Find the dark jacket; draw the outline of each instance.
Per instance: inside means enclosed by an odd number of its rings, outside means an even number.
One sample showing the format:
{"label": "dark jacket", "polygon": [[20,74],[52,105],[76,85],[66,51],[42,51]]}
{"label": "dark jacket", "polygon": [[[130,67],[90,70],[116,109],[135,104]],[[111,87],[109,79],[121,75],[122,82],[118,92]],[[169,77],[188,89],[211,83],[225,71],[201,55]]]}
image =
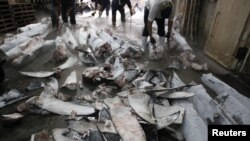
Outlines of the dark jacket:
{"label": "dark jacket", "polygon": [[51,4],[54,6],[57,6],[61,4],[61,0],[51,0]]}
{"label": "dark jacket", "polygon": [[113,0],[112,2],[112,6],[117,7],[123,7],[127,4],[129,8],[132,8],[131,1],[129,0]]}
{"label": "dark jacket", "polygon": [[97,4],[99,4],[103,6],[108,5],[106,4],[110,4],[110,0],[95,0],[94,2]]}

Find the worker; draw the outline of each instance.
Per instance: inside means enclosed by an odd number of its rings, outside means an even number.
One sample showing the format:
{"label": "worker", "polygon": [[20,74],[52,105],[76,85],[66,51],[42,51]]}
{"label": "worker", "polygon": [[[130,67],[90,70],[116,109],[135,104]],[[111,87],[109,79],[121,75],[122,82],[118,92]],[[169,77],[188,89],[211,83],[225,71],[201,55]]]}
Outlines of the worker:
{"label": "worker", "polygon": [[123,24],[125,21],[125,12],[124,7],[127,3],[128,8],[129,6],[131,17],[133,14],[133,12],[131,2],[130,0],[113,0],[111,5],[112,7],[112,24],[114,28],[116,25],[116,13],[117,9],[119,11],[121,15],[121,20]]}
{"label": "worker", "polygon": [[61,0],[62,15],[62,19],[64,23],[68,23],[68,16],[70,16],[70,21],[71,25],[75,25],[76,24],[75,15],[76,11],[76,7],[75,0]]}
{"label": "worker", "polygon": [[95,2],[95,10],[93,14],[92,12],[92,16],[94,16],[96,12],[97,9],[98,11],[98,5],[99,7],[99,16],[100,18],[104,10],[106,10],[106,16],[108,17],[109,16],[110,4],[110,0],[91,0]]}
{"label": "worker", "polygon": [[[142,50],[143,52],[145,48],[147,43],[148,35],[150,38],[150,40],[152,44],[155,44],[156,42],[155,38],[153,36],[152,29],[152,25],[154,21],[156,21],[158,30],[157,32],[159,36],[159,42],[160,46],[164,47],[165,40],[165,36],[168,40],[170,38],[172,30],[174,16],[175,14],[175,8],[173,2],[170,0],[147,0],[145,4],[144,17],[144,25],[142,41]],[[168,19],[168,31],[166,35],[165,34],[165,19]]]}
{"label": "worker", "polygon": [[5,73],[3,68],[2,67],[6,61],[7,59],[7,55],[4,53],[5,52],[0,49],[0,84],[3,80],[4,82],[5,77]]}
{"label": "worker", "polygon": [[59,20],[60,10],[61,4],[60,0],[51,0],[51,16],[52,26],[53,28],[57,27],[58,29],[59,24]]}

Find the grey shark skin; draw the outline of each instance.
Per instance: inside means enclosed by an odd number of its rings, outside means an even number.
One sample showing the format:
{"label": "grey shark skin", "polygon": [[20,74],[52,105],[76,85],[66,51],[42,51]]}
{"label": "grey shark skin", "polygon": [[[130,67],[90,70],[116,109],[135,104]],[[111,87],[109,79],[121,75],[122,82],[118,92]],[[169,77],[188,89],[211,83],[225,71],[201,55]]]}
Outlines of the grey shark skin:
{"label": "grey shark skin", "polygon": [[140,93],[136,94],[128,95],[129,104],[138,115],[148,122],[152,124],[155,124],[156,123],[153,115],[151,112],[150,107],[149,109],[149,104],[150,96],[146,94]]}
{"label": "grey shark skin", "polygon": [[225,116],[224,110],[220,108],[220,106],[215,100],[210,97],[203,85],[196,85],[198,86],[194,86],[187,90],[190,92],[196,93],[194,94],[196,95],[190,98],[194,106],[194,107],[197,111],[202,117],[202,118],[208,122],[207,120],[208,120],[214,124],[227,124],[225,125],[236,123],[234,122],[235,121],[231,122],[231,117],[229,120],[226,114]]}
{"label": "grey shark skin", "polygon": [[75,113],[77,115],[89,115],[94,113],[95,111],[95,109],[91,107],[78,105],[73,103],[67,102],[62,101],[55,98],[53,98],[39,97],[37,101],[37,105],[41,108],[46,110],[52,113],[53,113],[61,115],[72,115],[70,114]]}
{"label": "grey shark skin", "polygon": [[110,109],[112,120],[114,124],[114,125],[117,130],[123,141],[146,141],[146,136],[135,115],[134,115],[130,112],[130,108],[122,106],[115,106]]}
{"label": "grey shark skin", "polygon": [[185,108],[185,115],[183,120],[183,124],[181,126],[181,130],[184,136],[186,141],[207,141],[208,139],[208,126],[196,111],[193,107],[193,104],[189,101],[185,99],[181,99],[183,100],[175,100],[171,103],[175,106],[180,106],[184,108]]}
{"label": "grey shark skin", "polygon": [[177,106],[164,106],[156,104],[154,104],[154,109],[155,117],[157,121],[157,128],[160,129],[168,127],[169,125],[173,123],[182,124],[185,110],[184,109],[184,108]]}
{"label": "grey shark skin", "polygon": [[234,89],[223,82],[211,74],[203,74],[201,78],[202,82],[207,86],[213,91],[217,94],[216,101],[220,104],[222,109],[231,117],[232,117],[234,121],[235,121],[239,124],[250,124],[250,109],[249,111],[250,103],[250,99],[241,94]]}
{"label": "grey shark skin", "polygon": [[70,90],[76,90],[77,88],[77,76],[76,71],[72,71],[66,79],[64,83],[61,87],[65,87],[69,89]]}

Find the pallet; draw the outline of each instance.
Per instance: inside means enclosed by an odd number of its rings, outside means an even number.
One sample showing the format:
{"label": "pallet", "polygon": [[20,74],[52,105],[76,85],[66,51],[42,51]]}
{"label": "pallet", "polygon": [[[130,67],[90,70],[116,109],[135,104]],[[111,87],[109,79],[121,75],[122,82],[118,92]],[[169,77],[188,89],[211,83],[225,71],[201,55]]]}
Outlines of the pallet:
{"label": "pallet", "polygon": [[0,17],[0,33],[2,33],[6,32],[10,30],[16,29],[16,27],[14,23],[13,14],[12,14],[10,9],[9,4],[6,0],[6,2],[0,1],[0,14],[1,12]]}
{"label": "pallet", "polygon": [[[35,12],[33,6],[33,4],[27,3],[22,3],[20,2],[25,2],[25,0],[9,0],[9,3],[7,2],[1,2],[0,0],[0,33],[2,33],[6,32],[10,30],[16,29],[18,27],[24,26],[33,22],[36,20],[35,17]],[[9,4],[10,2],[12,4]]]}
{"label": "pallet", "polygon": [[0,27],[0,33],[6,33],[8,31],[12,30],[17,29],[16,26],[15,27],[12,23],[11,25],[7,25],[3,26]]}
{"label": "pallet", "polygon": [[31,3],[49,3],[51,1],[49,0],[31,0]]}
{"label": "pallet", "polygon": [[35,14],[33,6],[33,4],[14,4],[10,5],[13,15],[13,16],[15,20],[15,25],[18,27],[24,26],[31,23],[31,22],[35,21]]}
{"label": "pallet", "polygon": [[12,11],[15,12],[26,11],[30,10],[34,10],[33,5],[34,4],[13,4],[11,5],[10,6]]}
{"label": "pallet", "polygon": [[26,0],[8,0],[9,4],[13,4],[26,3]]}

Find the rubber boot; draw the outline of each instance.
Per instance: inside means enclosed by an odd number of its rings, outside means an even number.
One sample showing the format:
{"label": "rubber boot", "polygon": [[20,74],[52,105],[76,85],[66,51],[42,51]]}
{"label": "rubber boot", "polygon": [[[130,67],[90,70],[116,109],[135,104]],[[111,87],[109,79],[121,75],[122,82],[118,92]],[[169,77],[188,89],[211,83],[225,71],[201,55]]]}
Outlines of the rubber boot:
{"label": "rubber boot", "polygon": [[142,36],[142,49],[141,47],[142,52],[144,52],[147,46],[147,41],[148,37],[146,36]]}

